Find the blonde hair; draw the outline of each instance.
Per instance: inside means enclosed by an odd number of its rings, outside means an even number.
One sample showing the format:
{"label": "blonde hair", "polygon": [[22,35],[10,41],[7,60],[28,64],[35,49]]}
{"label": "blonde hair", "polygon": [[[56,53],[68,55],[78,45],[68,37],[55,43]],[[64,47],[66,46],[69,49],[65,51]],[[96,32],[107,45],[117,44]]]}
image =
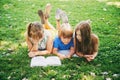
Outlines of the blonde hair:
{"label": "blonde hair", "polygon": [[73,31],[69,23],[63,23],[61,26],[59,31],[58,32],[58,36],[61,37],[61,36],[65,38],[71,38],[73,35]]}
{"label": "blonde hair", "polygon": [[28,37],[36,39],[38,39],[42,38],[42,36],[44,29],[42,25],[38,22],[31,22],[33,23],[29,23],[27,29],[27,33]]}

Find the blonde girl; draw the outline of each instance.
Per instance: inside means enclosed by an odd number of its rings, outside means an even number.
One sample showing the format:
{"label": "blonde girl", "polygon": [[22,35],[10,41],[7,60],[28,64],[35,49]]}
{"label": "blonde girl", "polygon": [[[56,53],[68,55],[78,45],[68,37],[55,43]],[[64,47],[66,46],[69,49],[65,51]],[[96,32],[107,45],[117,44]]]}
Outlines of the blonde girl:
{"label": "blonde girl", "polygon": [[45,10],[45,12],[41,11],[43,10],[38,10],[38,15],[39,15],[41,19],[41,23],[37,22],[33,22],[29,23],[29,24],[27,28],[26,41],[28,46],[29,54],[28,52],[29,57],[33,57],[39,55],[43,55],[50,54],[52,52],[53,40],[53,34],[50,33],[56,29],[48,22],[49,15],[51,10],[51,5],[49,4],[47,4]]}

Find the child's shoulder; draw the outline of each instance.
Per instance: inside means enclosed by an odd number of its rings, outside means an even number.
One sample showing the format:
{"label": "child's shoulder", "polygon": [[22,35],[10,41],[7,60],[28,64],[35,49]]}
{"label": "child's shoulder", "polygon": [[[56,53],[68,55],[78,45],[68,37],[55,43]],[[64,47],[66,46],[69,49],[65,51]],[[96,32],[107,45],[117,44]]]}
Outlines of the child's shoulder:
{"label": "child's shoulder", "polygon": [[94,42],[98,42],[99,39],[97,35],[95,34],[91,34],[91,37]]}
{"label": "child's shoulder", "polygon": [[54,40],[60,40],[59,36],[56,36]]}
{"label": "child's shoulder", "polygon": [[98,36],[95,34],[91,34],[92,38],[94,38],[98,39]]}
{"label": "child's shoulder", "polygon": [[28,37],[27,30],[24,34],[25,37]]}

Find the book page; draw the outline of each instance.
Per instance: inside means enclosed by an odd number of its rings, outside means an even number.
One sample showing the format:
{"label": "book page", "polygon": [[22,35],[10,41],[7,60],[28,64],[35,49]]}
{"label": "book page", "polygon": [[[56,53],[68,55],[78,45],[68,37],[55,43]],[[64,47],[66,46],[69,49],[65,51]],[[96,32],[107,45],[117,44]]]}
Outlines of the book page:
{"label": "book page", "polygon": [[50,56],[46,58],[46,62],[48,66],[60,66],[61,65],[61,61],[59,57],[55,56]]}
{"label": "book page", "polygon": [[37,57],[33,57],[31,60],[31,64],[30,65],[31,67],[38,66],[47,66],[47,64],[44,56],[35,56]]}

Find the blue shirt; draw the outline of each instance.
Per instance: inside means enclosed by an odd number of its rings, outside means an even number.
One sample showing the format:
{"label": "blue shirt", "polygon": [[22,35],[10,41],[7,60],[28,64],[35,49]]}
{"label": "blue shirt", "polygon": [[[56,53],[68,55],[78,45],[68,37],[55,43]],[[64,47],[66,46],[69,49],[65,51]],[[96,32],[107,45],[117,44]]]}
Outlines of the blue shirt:
{"label": "blue shirt", "polygon": [[53,47],[58,49],[59,50],[70,50],[71,47],[74,47],[73,38],[71,40],[68,44],[64,44],[58,36],[54,39],[53,46]]}

